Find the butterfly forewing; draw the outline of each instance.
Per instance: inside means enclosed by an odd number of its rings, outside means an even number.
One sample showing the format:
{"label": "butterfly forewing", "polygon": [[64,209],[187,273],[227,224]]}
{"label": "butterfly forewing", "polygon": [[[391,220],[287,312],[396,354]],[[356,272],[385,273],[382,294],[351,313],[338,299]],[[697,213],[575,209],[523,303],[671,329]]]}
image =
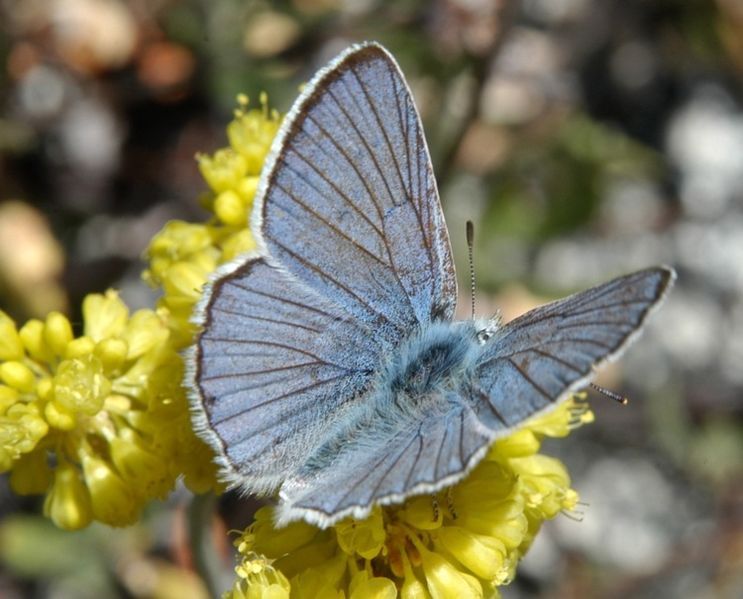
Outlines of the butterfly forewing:
{"label": "butterfly forewing", "polygon": [[336,302],[359,320],[374,327],[375,334],[394,343],[413,329],[434,319],[452,317],[456,296],[456,284],[449,242],[421,125],[405,81],[392,57],[378,45],[370,44],[348,51],[317,76],[289,115],[268,174],[260,214],[262,221],[260,233],[271,255],[303,283]]}
{"label": "butterfly forewing", "polygon": [[451,317],[457,293],[449,242],[420,122],[405,81],[390,54],[373,43],[349,49],[313,79],[282,124],[259,188],[252,221],[255,236],[269,256],[256,255],[220,270],[206,292],[196,322],[203,327],[192,352],[191,385],[198,428],[216,450],[227,477],[249,491],[269,490],[288,477],[323,438],[320,429],[340,417],[344,403],[362,401],[370,376],[403,336],[434,318]]}

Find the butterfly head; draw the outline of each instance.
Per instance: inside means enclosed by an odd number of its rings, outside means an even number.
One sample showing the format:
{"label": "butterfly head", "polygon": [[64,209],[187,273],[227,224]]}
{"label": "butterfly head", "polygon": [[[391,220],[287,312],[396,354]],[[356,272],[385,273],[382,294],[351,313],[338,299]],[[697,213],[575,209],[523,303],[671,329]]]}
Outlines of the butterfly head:
{"label": "butterfly head", "polygon": [[499,313],[488,319],[478,319],[474,320],[475,334],[476,339],[479,345],[485,345],[495,334],[500,327],[501,323],[501,315]]}

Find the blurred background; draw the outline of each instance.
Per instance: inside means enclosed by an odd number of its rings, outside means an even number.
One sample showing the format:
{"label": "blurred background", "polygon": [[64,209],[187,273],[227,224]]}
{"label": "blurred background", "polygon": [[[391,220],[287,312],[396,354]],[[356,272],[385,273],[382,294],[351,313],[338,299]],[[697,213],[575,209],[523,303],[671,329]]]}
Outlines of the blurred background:
{"label": "blurred background", "polygon": [[[243,0],[0,0],[0,307],[19,321],[59,308],[78,318],[83,295],[116,286],[131,307],[153,306],[156,294],[141,281],[142,253],[153,234],[169,219],[204,220],[197,198],[205,188],[193,155],[226,146],[225,128],[241,91],[254,102],[266,90],[272,107],[286,113],[304,80],[348,43],[374,38],[392,50],[409,80],[426,129],[464,289],[468,290],[464,222],[475,220],[478,311],[486,315],[500,307],[507,319],[541,302],[648,265],[666,263],[678,268],[679,284],[642,339],[619,364],[602,373],[601,384],[631,397],[627,408],[594,396],[597,422],[543,448],[566,461],[584,503],[582,522],[559,516],[541,534],[504,597],[743,597],[743,18],[740,0],[398,0],[286,0],[278,3]],[[143,525],[113,532],[98,525],[76,534],[59,531],[40,516],[38,502],[13,497],[0,478],[0,597],[204,597],[184,548],[184,491],[150,510]],[[234,497],[220,502],[226,527],[245,526]]]}

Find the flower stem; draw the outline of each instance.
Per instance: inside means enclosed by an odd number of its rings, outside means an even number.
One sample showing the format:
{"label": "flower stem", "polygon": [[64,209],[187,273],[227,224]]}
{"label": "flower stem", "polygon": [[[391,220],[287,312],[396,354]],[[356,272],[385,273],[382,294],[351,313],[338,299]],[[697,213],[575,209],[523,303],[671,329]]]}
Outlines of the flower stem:
{"label": "flower stem", "polygon": [[190,549],[194,568],[202,580],[210,597],[220,597],[221,591],[223,574],[217,551],[211,542],[209,535],[211,528],[211,523],[217,499],[213,493],[195,494],[188,508],[188,528]]}

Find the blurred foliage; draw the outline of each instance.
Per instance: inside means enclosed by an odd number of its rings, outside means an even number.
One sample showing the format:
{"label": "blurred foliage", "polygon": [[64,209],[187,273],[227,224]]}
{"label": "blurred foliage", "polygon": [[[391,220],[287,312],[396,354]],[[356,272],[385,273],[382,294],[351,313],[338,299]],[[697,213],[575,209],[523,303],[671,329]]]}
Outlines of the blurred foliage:
{"label": "blurred foliage", "polygon": [[[116,286],[132,309],[157,301],[141,279],[141,252],[168,219],[202,220],[198,197],[204,188],[194,156],[224,146],[224,131],[239,92],[248,94],[254,103],[265,90],[273,107],[286,112],[303,81],[348,43],[376,38],[396,55],[416,97],[431,148],[460,272],[465,272],[464,220],[477,221],[478,311],[515,310],[647,264],[668,262],[679,268],[680,283],[642,341],[611,374],[611,384],[637,399],[622,411],[596,401],[598,425],[577,435],[563,459],[570,465],[576,487],[591,504],[581,525],[560,523],[545,532],[507,597],[742,596],[743,519],[743,100],[743,13],[738,0],[523,0],[403,0],[249,0],[1,0],[0,17],[0,307],[21,321],[54,308],[69,311],[73,324],[80,325],[80,300],[86,293]],[[0,596],[203,597],[177,517],[185,493],[171,504],[155,506],[143,529],[62,533],[36,517],[38,506],[11,496],[0,480]],[[621,495],[622,486],[641,490],[629,503],[612,504],[615,515],[629,518],[645,536],[614,536],[637,558],[632,564],[611,551],[608,528],[600,522],[601,504]],[[645,469],[626,466],[607,500],[598,475],[632,454]],[[220,516],[227,526],[243,525],[250,507],[227,496]],[[654,506],[678,522],[649,511]],[[138,587],[133,581],[166,581]]]}

